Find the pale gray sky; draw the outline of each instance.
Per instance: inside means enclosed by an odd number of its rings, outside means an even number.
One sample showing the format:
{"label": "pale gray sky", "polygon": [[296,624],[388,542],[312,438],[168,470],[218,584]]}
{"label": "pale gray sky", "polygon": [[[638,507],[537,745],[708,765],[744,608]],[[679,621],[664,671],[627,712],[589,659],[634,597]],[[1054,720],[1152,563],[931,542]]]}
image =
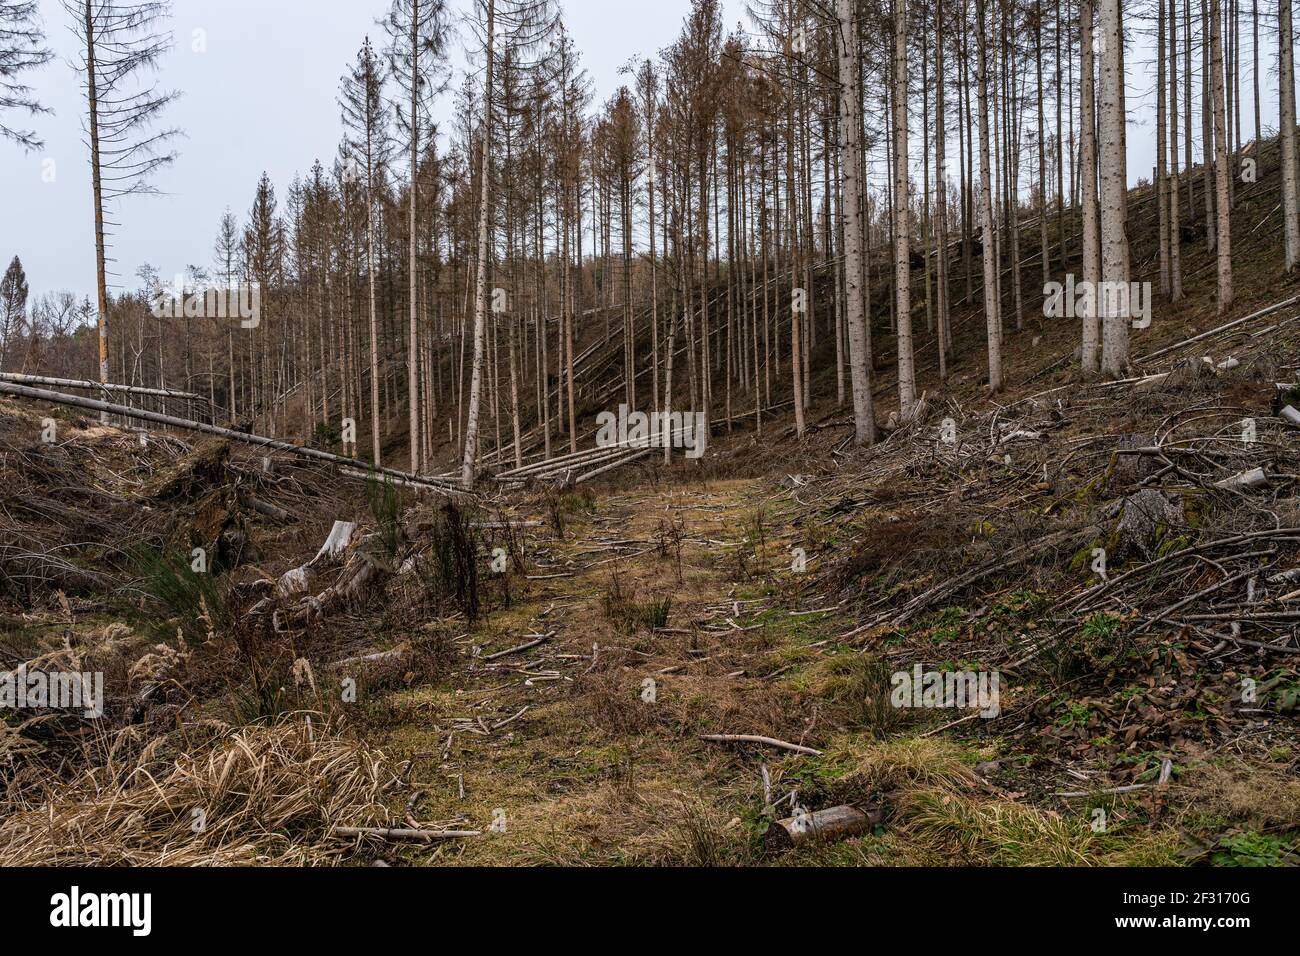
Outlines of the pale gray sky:
{"label": "pale gray sky", "polygon": [[[166,122],[184,129],[177,162],[156,179],[164,195],[128,198],[122,205],[112,249],[120,284],[135,289],[137,267],[148,261],[168,279],[191,263],[210,268],[216,226],[227,205],[243,220],[262,170],[268,171],[281,201],[294,174],[306,172],[316,157],[329,166],[341,136],[337,98],[339,82],[367,33],[381,46],[382,28],[375,25],[390,6],[389,0],[173,0],[175,46],[162,65],[158,84],[185,94],[167,110]],[[0,258],[21,257],[34,295],[63,287],[94,294],[94,250],[91,188],[82,129],[83,101],[71,63],[77,50],[60,0],[40,0],[45,29],[57,58],[26,80],[55,113],[20,125],[36,128],[45,141],[44,149],[25,154],[10,144],[0,142]],[[631,56],[654,53],[673,41],[689,6],[688,0],[566,0],[565,19],[602,100],[620,85],[619,69]],[[741,0],[727,0],[728,29],[742,13]],[[457,72],[466,69],[466,57],[458,44],[449,55]],[[205,31],[206,52],[195,52],[195,30]],[[468,0],[451,0],[456,11],[468,10]],[[46,181],[47,163],[53,163],[54,182]]]}
{"label": "pale gray sky", "polygon": [[[389,7],[389,0],[175,0],[172,24],[176,42],[158,77],[161,86],[181,90],[185,96],[168,110],[167,121],[186,130],[177,163],[157,178],[164,196],[127,198],[115,215],[121,225],[111,243],[120,285],[136,288],[135,270],[148,261],[167,279],[192,264],[210,267],[217,223],[227,205],[243,220],[261,171],[268,171],[282,200],[288,183],[318,158],[329,165],[339,142],[338,82],[368,32],[378,45],[382,31],[375,23]],[[45,26],[57,58],[28,80],[55,114],[31,121],[47,142],[42,150],[26,154],[8,143],[0,143],[0,259],[21,256],[34,294],[67,287],[81,294],[94,292],[94,257],[91,191],[82,131],[83,103],[71,63],[77,51],[60,0],[40,0]],[[675,39],[690,0],[564,0],[565,17],[602,101],[620,84],[619,69],[630,57],[655,53]],[[1129,58],[1131,176],[1148,175],[1154,154],[1145,42]],[[1264,128],[1276,128],[1273,23],[1264,26]],[[727,31],[744,16],[744,0],[725,0]],[[1254,132],[1247,77],[1242,131],[1247,140]],[[458,73],[467,66],[459,46],[450,55]],[[1249,75],[1249,35],[1243,41],[1243,58]],[[206,42],[206,52],[195,52],[199,35]],[[470,0],[452,0],[457,9],[464,10]]]}

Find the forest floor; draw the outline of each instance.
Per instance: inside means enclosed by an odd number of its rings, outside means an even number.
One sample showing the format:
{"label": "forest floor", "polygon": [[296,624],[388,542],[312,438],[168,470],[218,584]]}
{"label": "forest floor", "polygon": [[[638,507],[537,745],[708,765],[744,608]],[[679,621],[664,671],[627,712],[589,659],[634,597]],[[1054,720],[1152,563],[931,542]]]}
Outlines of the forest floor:
{"label": "forest floor", "polygon": [[[1014,469],[979,452],[949,461],[933,442],[901,434],[883,445],[869,472],[640,484],[593,493],[532,491],[475,514],[491,530],[482,550],[507,553],[508,573],[483,580],[478,621],[429,608],[424,569],[396,575],[377,598],[303,630],[219,631],[200,602],[195,640],[183,615],[159,618],[148,601],[82,601],[55,590],[48,605],[5,617],[7,652],[41,667],[60,660],[107,673],[110,730],[63,712],[6,729],[7,812],[0,816],[0,858],[9,862],[515,864],[1129,865],[1294,862],[1300,815],[1294,652],[1250,624],[1246,642],[1213,648],[1194,627],[1140,638],[1143,611],[1238,576],[1219,569],[1260,549],[1209,550],[1205,569],[1170,584],[1136,557],[1114,570],[1146,569],[1142,592],[1091,616],[1075,615],[1069,655],[1042,655],[1043,667],[1019,663],[1032,637],[1062,620],[1054,606],[1094,584],[1075,553],[1093,531],[936,601],[910,621],[869,624],[873,607],[908,608],[910,596],[1048,532],[1008,506],[1029,494],[1053,529],[1078,529],[1068,511],[1112,496],[1063,479],[1038,488],[1039,460]],[[135,465],[133,494],[181,494],[187,522],[211,497],[211,450],[139,449],[133,437],[91,427],[73,442],[92,486]],[[289,507],[309,496],[323,504],[307,528],[253,528],[263,555],[247,578],[272,577],[310,557],[341,503],[297,471],[269,479],[237,460],[227,462],[267,500]],[[1000,672],[997,719],[958,709],[890,707],[891,676],[913,668]],[[870,814],[867,832],[785,848],[767,842],[776,821],[847,804]],[[335,826],[395,827],[469,834],[428,842],[338,835]],[[1223,521],[1196,521],[1200,528],[1162,528],[1154,557],[1188,550],[1190,536],[1223,537]],[[817,752],[701,737],[756,734]],[[1070,447],[1072,430],[1096,437],[1090,421],[1070,419],[1051,445]],[[1245,674],[1265,685],[1258,702],[1244,702],[1237,686]],[[1300,557],[1298,542],[1282,537],[1283,567]],[[1084,462],[1081,474],[1109,468],[1107,452]],[[1212,507],[1226,517],[1242,504],[1229,498]],[[438,509],[407,501],[418,515]]]}

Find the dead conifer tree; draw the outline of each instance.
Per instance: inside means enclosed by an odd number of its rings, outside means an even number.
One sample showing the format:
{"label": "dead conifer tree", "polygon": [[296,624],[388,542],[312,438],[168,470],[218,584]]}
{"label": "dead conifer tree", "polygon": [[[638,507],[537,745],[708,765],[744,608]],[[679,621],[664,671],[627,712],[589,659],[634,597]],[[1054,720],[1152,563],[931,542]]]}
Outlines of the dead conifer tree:
{"label": "dead conifer tree", "polygon": [[381,446],[382,419],[380,405],[380,382],[376,251],[377,237],[376,217],[380,176],[388,161],[390,145],[388,107],[383,95],[384,74],[382,66],[367,37],[349,74],[344,78],[340,100],[346,133],[345,144],[348,156],[348,170],[363,184],[366,209],[366,263],[369,298],[368,314],[369,318],[370,413],[373,464],[382,465]]}
{"label": "dead conifer tree", "polygon": [[[158,170],[174,161],[176,154],[167,147],[179,133],[177,129],[149,130],[179,93],[162,91],[144,80],[171,45],[171,34],[160,31],[160,23],[170,14],[170,4],[162,0],[126,4],[111,0],[63,0],[63,6],[70,16],[72,32],[79,42],[79,72],[84,84],[95,223],[99,381],[109,382],[109,357],[108,230],[107,209],[118,200],[132,195],[157,193],[151,181]],[[108,421],[104,411],[100,421]]]}

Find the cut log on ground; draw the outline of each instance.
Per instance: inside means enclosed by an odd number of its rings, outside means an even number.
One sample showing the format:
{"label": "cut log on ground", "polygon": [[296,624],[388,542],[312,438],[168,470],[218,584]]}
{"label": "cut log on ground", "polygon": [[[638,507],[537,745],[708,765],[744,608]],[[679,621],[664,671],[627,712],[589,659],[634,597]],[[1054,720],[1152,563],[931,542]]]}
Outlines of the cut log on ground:
{"label": "cut log on ground", "polygon": [[867,833],[883,821],[883,811],[878,807],[871,806],[865,811],[850,805],[842,805],[774,821],[769,827],[765,836],[765,845],[769,852],[782,852],[806,841],[815,840],[831,841]]}

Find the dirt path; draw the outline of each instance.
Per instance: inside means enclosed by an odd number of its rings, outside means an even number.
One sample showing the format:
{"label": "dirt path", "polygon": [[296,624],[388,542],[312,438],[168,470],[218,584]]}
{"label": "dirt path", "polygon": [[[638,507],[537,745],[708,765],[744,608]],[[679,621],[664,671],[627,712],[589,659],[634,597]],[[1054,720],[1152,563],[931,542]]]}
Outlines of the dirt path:
{"label": "dirt path", "polygon": [[[438,848],[432,858],[468,862],[601,862],[709,859],[720,849],[690,846],[692,832],[744,830],[742,817],[762,812],[761,762],[769,763],[769,780],[780,778],[776,765],[788,761],[780,752],[700,741],[701,733],[759,733],[800,743],[817,731],[817,711],[789,678],[798,664],[818,653],[808,646],[840,630],[823,615],[794,615],[778,606],[767,572],[790,565],[789,549],[772,527],[781,506],[770,484],[728,481],[695,487],[625,493],[602,499],[590,514],[570,515],[562,541],[550,528],[529,530],[527,587],[508,610],[496,611],[460,643],[457,671],[448,684],[398,695],[410,714],[386,745],[415,761],[412,779],[425,788],[413,815],[420,823],[484,830],[483,836]],[[657,603],[668,601],[667,621],[656,619]]]}

